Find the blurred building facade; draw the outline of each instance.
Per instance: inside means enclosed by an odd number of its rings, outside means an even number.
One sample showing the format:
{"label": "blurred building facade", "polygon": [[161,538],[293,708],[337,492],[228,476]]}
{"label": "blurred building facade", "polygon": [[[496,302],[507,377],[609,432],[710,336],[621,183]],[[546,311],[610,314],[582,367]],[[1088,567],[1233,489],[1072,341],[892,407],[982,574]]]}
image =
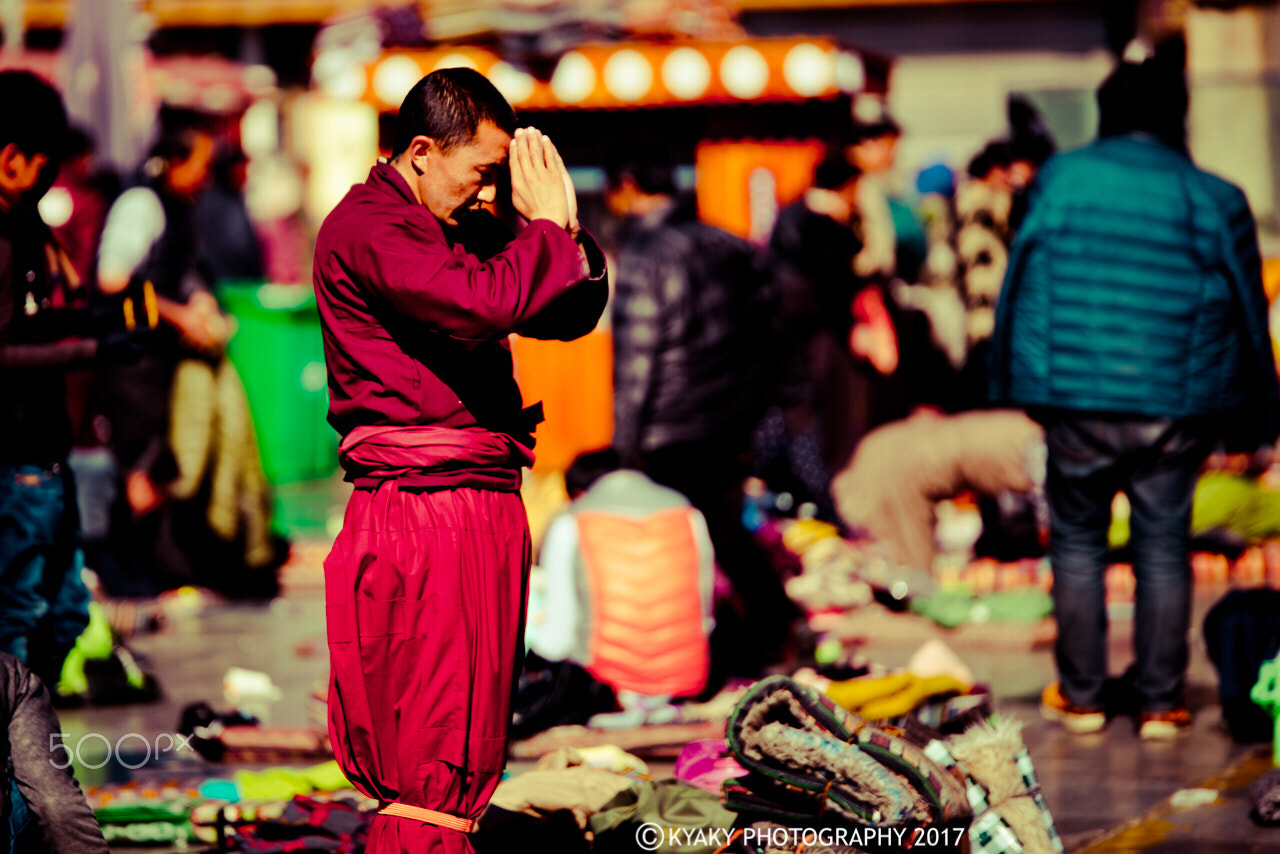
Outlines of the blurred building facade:
{"label": "blurred building facade", "polygon": [[[550,81],[563,55],[579,45],[629,39],[661,44],[683,40],[810,36],[832,39],[893,61],[887,104],[904,129],[898,167],[904,178],[933,163],[961,166],[987,140],[1005,132],[1008,96],[1021,93],[1040,109],[1061,148],[1087,143],[1097,122],[1092,93],[1133,37],[1158,38],[1173,31],[1186,34],[1193,96],[1189,138],[1196,160],[1244,186],[1263,225],[1274,226],[1280,189],[1280,157],[1271,131],[1280,110],[1280,6],[1273,0],[378,0],[120,0],[138,10],[149,48],[157,57],[216,54],[245,65],[269,67],[282,87],[312,87],[334,70],[324,66],[327,48],[343,47],[369,63],[381,49],[461,45],[480,46],[540,80]],[[77,0],[0,0],[6,55],[20,47],[56,49],[74,28]],[[348,86],[351,100],[359,100],[364,86]]]}

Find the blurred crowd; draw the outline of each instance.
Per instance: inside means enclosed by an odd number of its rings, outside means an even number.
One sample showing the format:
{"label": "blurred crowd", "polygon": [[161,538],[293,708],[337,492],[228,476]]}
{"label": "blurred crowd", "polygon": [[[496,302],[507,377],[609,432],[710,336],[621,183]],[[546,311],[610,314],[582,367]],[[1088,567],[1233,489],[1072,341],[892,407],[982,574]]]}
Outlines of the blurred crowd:
{"label": "blurred crowd", "polygon": [[[242,385],[225,351],[232,327],[213,294],[225,283],[264,281],[263,245],[247,213],[243,195],[245,161],[232,126],[206,115],[166,110],[146,159],[123,176],[96,165],[92,132],[69,126],[59,93],[27,72],[5,72],[5,149],[10,162],[25,167],[4,201],[5,233],[10,251],[0,352],[6,396],[12,403],[3,419],[4,460],[18,472],[11,500],[26,504],[47,499],[22,535],[5,529],[5,583],[22,574],[21,636],[35,631],[52,614],[69,622],[57,631],[63,654],[85,620],[80,568],[87,564],[109,597],[149,597],[185,585],[200,585],[237,597],[271,597],[288,547],[271,529],[271,502]],[[64,615],[57,605],[73,587],[79,591]],[[45,680],[56,685],[57,668],[52,661]],[[18,648],[6,637],[4,650]]]}
{"label": "blurred crowd", "polygon": [[[643,472],[641,482],[682,495],[707,527],[709,548],[733,591],[715,606],[708,685],[751,674],[788,656],[791,630],[800,611],[788,598],[775,562],[744,525],[744,505],[766,501],[768,511],[830,522],[847,534],[886,541],[897,563],[929,569],[934,553],[934,502],[971,488],[981,492],[988,533],[980,549],[1006,559],[1043,554],[1027,463],[1042,436],[1025,414],[1010,412],[973,422],[956,416],[988,407],[986,350],[1008,254],[1035,172],[1055,151],[1042,119],[1026,101],[1015,99],[1009,104],[1010,133],[985,145],[959,177],[941,164],[923,172],[909,193],[896,184],[895,153],[903,131],[883,107],[851,120],[841,143],[829,147],[801,198],[782,208],[765,244],[755,244],[698,221],[692,200],[677,191],[673,158],[660,138],[620,142],[606,153],[604,202],[617,223],[612,249],[616,271],[611,313],[614,354],[614,439],[608,453],[587,455],[570,471],[571,493],[586,493],[605,471]],[[590,507],[612,494],[622,515],[640,512],[642,484],[603,479]],[[563,547],[556,536],[551,557],[542,566],[556,566]],[[651,570],[653,583],[676,569],[664,564]],[[869,466],[855,450],[875,446]],[[697,566],[696,551],[666,553],[687,555],[689,568]],[[654,492],[653,507],[671,506]]]}
{"label": "blurred crowd", "polygon": [[[616,271],[611,317],[614,352],[614,440],[607,454],[590,458],[582,493],[605,471],[630,469],[697,510],[707,535],[690,555],[711,551],[731,590],[711,638],[712,684],[782,659],[797,615],[770,557],[743,524],[744,507],[758,506],[831,523],[846,535],[877,538],[900,565],[928,571],[935,559],[935,503],[964,492],[976,495],[983,522],[975,552],[1005,561],[1044,555],[1052,505],[1044,426],[1064,402],[1020,395],[1019,352],[992,355],[1004,290],[1019,274],[1010,265],[1041,174],[1057,149],[1046,123],[1029,100],[1009,98],[1007,133],[986,143],[965,165],[934,163],[905,185],[895,159],[903,130],[877,99],[859,98],[838,143],[829,144],[802,196],[780,210],[767,241],[753,243],[698,221],[695,204],[677,189],[677,165],[659,137],[612,144],[605,157],[608,248]],[[254,599],[273,595],[287,546],[271,525],[271,499],[240,378],[225,354],[233,323],[218,306],[220,286],[302,277],[279,232],[249,217],[244,199],[246,162],[233,122],[192,112],[164,111],[149,155],[128,175],[98,168],[91,131],[69,127],[57,94],[26,74],[5,72],[14,83],[0,143],[21,178],[5,196],[5,232],[14,247],[0,337],[4,390],[14,404],[0,424],[13,483],[45,493],[15,491],[5,499],[41,509],[26,538],[5,535],[6,561],[26,564],[26,612],[14,620],[15,639],[69,610],[61,646],[84,624],[79,568],[88,564],[109,596],[149,596],[190,583]],[[1134,92],[1100,103],[1103,137],[1147,136],[1186,159],[1184,99],[1174,129],[1163,137]],[[1142,409],[1140,414],[1198,417],[1238,411],[1229,400],[1189,414]],[[1130,410],[1094,401],[1079,408],[1116,415]],[[1117,331],[1121,351],[1148,346]],[[669,508],[672,495],[663,491],[654,506]],[[0,650],[22,645],[0,637]]]}
{"label": "blurred crowd", "polygon": [[[1084,728],[1093,725],[1106,672],[1104,590],[1112,500],[1122,492],[1132,505],[1131,560],[1137,580],[1138,685],[1145,738],[1181,733],[1191,724],[1181,699],[1191,578],[1188,556],[1193,493],[1200,470],[1214,449],[1251,452],[1275,442],[1279,407],[1255,224],[1240,190],[1194,167],[1186,143],[1185,47],[1176,40],[1118,65],[1099,90],[1100,132],[1092,146],[1060,154],[1043,118],[1027,99],[1009,98],[1007,133],[976,150],[963,170],[932,164],[904,188],[894,162],[903,130],[875,100],[858,100],[841,142],[829,145],[802,196],[781,210],[764,246],[705,225],[675,186],[673,164],[660,138],[617,144],[606,159],[605,203],[617,219],[613,302],[614,438],[608,453],[583,456],[571,471],[579,555],[579,610],[608,595],[608,573],[630,566],[639,589],[654,589],[675,571],[695,580],[708,547],[723,574],[720,595],[682,594],[698,607],[650,609],[645,635],[591,627],[641,660],[650,643],[703,612],[711,617],[708,687],[789,661],[800,604],[790,600],[763,541],[743,529],[759,511],[830,522],[848,539],[875,541],[904,577],[937,569],[937,503],[963,495],[977,501],[982,528],[961,546],[998,561],[1051,557],[1061,682],[1050,686],[1045,707]],[[596,541],[591,529],[603,511],[641,526],[671,513],[673,494],[697,512],[682,545],[667,542],[660,562],[622,537]],[[567,535],[559,529],[542,562],[558,610],[574,588],[563,583]],[[664,684],[655,663],[636,684]],[[576,655],[589,660],[591,645],[582,639]],[[624,469],[627,481],[600,475]],[[666,685],[680,684],[674,665]]]}

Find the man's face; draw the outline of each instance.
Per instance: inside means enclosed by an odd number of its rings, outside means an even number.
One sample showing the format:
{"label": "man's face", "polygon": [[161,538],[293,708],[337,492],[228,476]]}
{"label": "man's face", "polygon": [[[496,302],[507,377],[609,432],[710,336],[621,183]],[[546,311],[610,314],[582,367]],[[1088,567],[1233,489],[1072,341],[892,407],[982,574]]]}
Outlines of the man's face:
{"label": "man's face", "polygon": [[1015,190],[1022,190],[1029,186],[1035,176],[1036,169],[1033,163],[1027,160],[1015,160],[1009,169],[1009,184]]}
{"label": "man's face", "polygon": [[637,193],[637,189],[634,179],[626,174],[618,183],[607,185],[604,194],[604,199],[606,207],[613,216],[622,220],[631,214],[631,209]]}
{"label": "man's face", "polygon": [[16,144],[11,143],[0,150],[0,192],[9,206],[20,203],[33,204],[39,200],[54,182],[58,172],[58,164],[42,153],[28,155],[21,151]]}
{"label": "man's face", "polygon": [[439,221],[446,225],[455,225],[466,212],[478,209],[482,203],[492,203],[496,197],[496,182],[507,161],[511,136],[491,122],[481,122],[474,140],[445,152],[433,141],[425,153],[418,179],[418,195],[422,202]]}
{"label": "man's face", "polygon": [[866,139],[851,147],[851,161],[865,174],[878,174],[890,171],[894,165],[897,145],[900,138],[895,134],[885,134],[880,136]]}

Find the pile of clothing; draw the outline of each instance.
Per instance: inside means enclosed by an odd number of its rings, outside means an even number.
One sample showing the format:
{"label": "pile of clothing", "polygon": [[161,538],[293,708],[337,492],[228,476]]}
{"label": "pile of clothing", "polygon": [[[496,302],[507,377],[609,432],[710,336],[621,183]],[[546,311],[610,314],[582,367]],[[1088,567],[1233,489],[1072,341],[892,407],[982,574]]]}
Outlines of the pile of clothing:
{"label": "pile of clothing", "polygon": [[[932,834],[956,851],[967,834],[970,851],[1006,854],[1017,852],[1053,854],[1064,851],[1016,723],[982,722],[950,735],[907,716],[904,728],[874,725],[825,696],[784,676],[759,681],[742,699],[729,720],[727,736],[729,748],[748,773],[724,784],[725,804],[740,814],[738,827],[758,827],[763,823],[810,832],[823,828],[845,831],[834,839],[852,840],[849,850],[873,848],[896,839],[915,839],[922,831]],[[958,718],[946,724],[949,730],[962,726]]]}

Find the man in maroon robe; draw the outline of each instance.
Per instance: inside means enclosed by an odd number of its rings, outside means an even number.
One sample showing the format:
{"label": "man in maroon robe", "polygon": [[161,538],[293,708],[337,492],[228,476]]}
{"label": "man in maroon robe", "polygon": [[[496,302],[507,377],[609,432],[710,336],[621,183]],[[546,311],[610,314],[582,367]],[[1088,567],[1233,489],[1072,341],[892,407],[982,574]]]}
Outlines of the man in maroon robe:
{"label": "man in maroon robe", "polygon": [[[325,565],[328,633],[331,657],[330,733],[337,758],[352,783],[385,805],[370,829],[368,852],[470,852],[466,831],[483,810],[504,769],[510,695],[517,674],[531,552],[527,518],[518,492],[521,467],[530,464],[538,407],[523,408],[506,339],[510,333],[569,341],[592,330],[608,299],[603,257],[593,239],[578,227],[572,182],[552,142],[534,128],[516,128],[515,113],[494,87],[477,72],[456,68],[433,72],[413,87],[401,107],[392,159],[374,165],[366,182],[353,187],[320,227],[313,276],[321,316],[331,399],[329,421],[343,437],[339,453],[354,489],[340,534]],[[499,174],[510,168],[512,206],[529,224],[514,237],[480,205],[495,203]]]}

